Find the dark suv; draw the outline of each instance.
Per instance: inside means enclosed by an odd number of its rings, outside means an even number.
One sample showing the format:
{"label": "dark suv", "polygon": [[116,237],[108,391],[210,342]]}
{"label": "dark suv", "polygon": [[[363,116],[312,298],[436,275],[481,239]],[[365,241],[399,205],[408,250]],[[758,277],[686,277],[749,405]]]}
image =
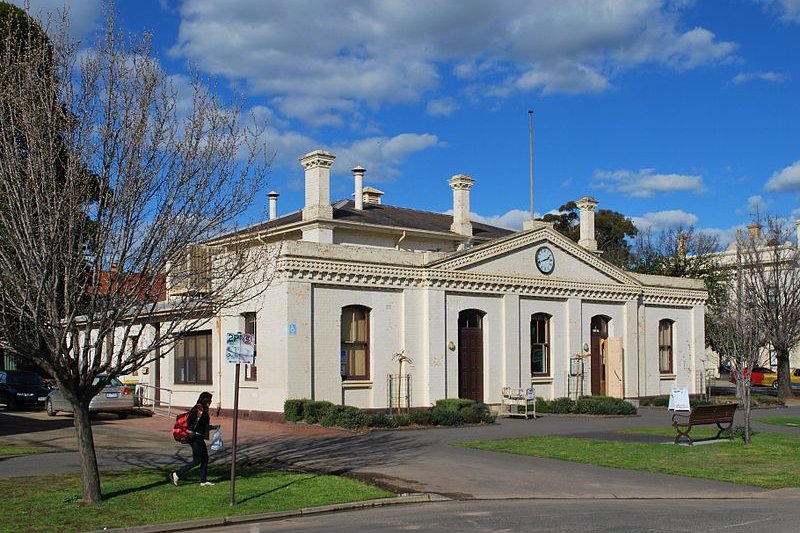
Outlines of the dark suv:
{"label": "dark suv", "polygon": [[18,370],[0,370],[0,403],[4,403],[8,409],[31,408],[42,408],[51,389],[44,380],[43,378],[34,372]]}

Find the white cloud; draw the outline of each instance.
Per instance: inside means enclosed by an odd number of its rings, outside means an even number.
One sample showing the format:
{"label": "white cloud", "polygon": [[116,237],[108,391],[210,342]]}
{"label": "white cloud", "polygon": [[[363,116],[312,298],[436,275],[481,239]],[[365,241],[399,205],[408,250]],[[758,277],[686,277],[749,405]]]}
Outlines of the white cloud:
{"label": "white cloud", "polygon": [[751,196],[747,199],[747,205],[748,213],[752,216],[759,214],[763,214],[769,211],[769,204],[761,195],[755,195]]}
{"label": "white cloud", "polygon": [[606,171],[597,169],[594,173],[594,178],[600,188],[619,192],[633,197],[651,197],[657,193],[664,193],[682,191],[701,193],[704,189],[702,177],[693,175],[669,174],[655,173],[654,169],[643,169],[636,172],[626,170]]}
{"label": "white cloud", "polygon": [[434,116],[451,116],[458,108],[458,106],[454,99],[450,98],[442,98],[428,102],[426,109],[427,114]]}
{"label": "white cloud", "polygon": [[779,18],[784,22],[789,23],[800,23],[800,0],[760,0],[765,4],[778,13]]}
{"label": "white cloud", "polygon": [[[261,0],[186,0],[181,6],[179,35],[172,54],[190,60],[207,72],[241,83],[248,90],[270,97],[283,114],[319,125],[337,125],[363,106],[378,107],[387,103],[416,103],[441,86],[445,75],[469,81],[465,93],[501,97],[515,92],[572,93],[606,91],[619,73],[647,62],[675,69],[685,69],[727,60],[736,45],[720,41],[707,28],[682,28],[680,4],[651,0],[562,1],[524,0],[489,2],[482,0],[428,1],[422,10],[418,4],[397,0],[343,0],[336,2]],[[448,102],[430,102],[429,114],[445,114],[454,108]]]}
{"label": "white cloud", "polygon": [[781,170],[774,173],[765,184],[765,190],[769,192],[779,192],[800,190],[800,159]]}
{"label": "white cloud", "polygon": [[680,210],[667,210],[663,211],[646,213],[640,217],[630,217],[636,227],[641,231],[650,230],[654,232],[658,232],[674,226],[680,226],[687,227],[696,225],[699,220],[699,216]]}
{"label": "white cloud", "polygon": [[[500,227],[513,230],[522,230],[524,222],[530,219],[530,211],[526,211],[514,209],[500,215],[483,216],[473,212],[469,214],[472,221],[473,221]],[[451,214],[452,210],[446,213]]]}
{"label": "white cloud", "polygon": [[67,2],[63,0],[11,0],[11,3],[24,9],[29,1],[30,7],[30,14],[45,24],[50,16],[52,23],[57,24],[66,5],[70,25],[69,32],[74,39],[83,40],[95,27],[102,14],[102,0],[83,0],[76,2]]}
{"label": "white cloud", "polygon": [[365,182],[375,183],[393,181],[400,175],[398,168],[400,164],[413,154],[442,145],[437,136],[430,134],[405,133],[390,137],[375,137],[362,139],[348,145],[337,145],[329,148],[337,157],[335,173],[349,173],[350,169],[357,165],[361,165],[367,169]]}
{"label": "white cloud", "polygon": [[739,72],[731,81],[735,84],[742,84],[754,80],[759,80],[774,83],[781,83],[785,81],[789,78],[789,74],[771,71],[761,71],[759,72]]}

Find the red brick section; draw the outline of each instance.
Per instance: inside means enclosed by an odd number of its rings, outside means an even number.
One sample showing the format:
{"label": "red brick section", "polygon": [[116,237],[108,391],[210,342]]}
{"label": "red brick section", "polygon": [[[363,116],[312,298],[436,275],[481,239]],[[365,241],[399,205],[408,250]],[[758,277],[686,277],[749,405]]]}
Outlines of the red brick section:
{"label": "red brick section", "polygon": [[[238,442],[244,442],[276,436],[299,437],[322,436],[344,436],[352,433],[351,432],[300,423],[292,423],[270,422],[239,417],[238,425]],[[177,415],[181,413],[181,409],[175,409],[172,417],[168,418],[163,416],[132,416],[124,420],[118,420],[112,417],[102,419],[104,424],[112,424],[121,430],[135,432],[141,436],[148,435],[157,436],[172,441],[171,432]],[[221,426],[224,440],[227,446],[232,437],[233,425],[233,419],[228,416],[215,416],[212,409],[211,424]]]}

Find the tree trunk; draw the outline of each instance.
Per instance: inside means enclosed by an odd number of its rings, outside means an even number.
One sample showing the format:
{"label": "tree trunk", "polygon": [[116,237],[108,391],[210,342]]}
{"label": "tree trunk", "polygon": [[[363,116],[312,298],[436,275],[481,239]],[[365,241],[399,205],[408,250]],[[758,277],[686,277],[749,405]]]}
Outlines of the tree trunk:
{"label": "tree trunk", "polygon": [[744,409],[744,417],[745,421],[744,430],[745,433],[744,438],[745,445],[750,445],[752,441],[751,436],[752,438],[751,425],[751,404],[750,400],[751,392],[750,384],[748,379],[743,388],[743,393],[741,398]]}
{"label": "tree trunk", "polygon": [[777,380],[778,384],[777,397],[781,399],[785,399],[793,397],[793,394],[791,388],[791,375],[789,355],[789,352],[778,348],[777,353],[778,378]]}
{"label": "tree trunk", "polygon": [[88,401],[86,405],[80,404],[73,404],[74,420],[81,466],[83,485],[83,503],[88,504],[99,503],[102,499],[98,466],[88,406]]}

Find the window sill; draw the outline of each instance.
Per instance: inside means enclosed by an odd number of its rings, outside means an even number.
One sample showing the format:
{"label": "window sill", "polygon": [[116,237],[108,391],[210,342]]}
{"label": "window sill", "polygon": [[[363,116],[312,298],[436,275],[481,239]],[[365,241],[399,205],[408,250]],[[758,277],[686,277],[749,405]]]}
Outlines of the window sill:
{"label": "window sill", "polygon": [[531,383],[536,384],[536,383],[541,384],[551,384],[554,382],[554,378],[551,376],[532,376],[531,379]]}
{"label": "window sill", "polygon": [[373,384],[372,380],[346,380],[342,382],[342,387],[345,389],[368,389],[372,388]]}
{"label": "window sill", "polygon": [[660,380],[664,381],[671,380],[675,380],[677,376],[676,374],[671,373],[669,374],[660,374]]}

